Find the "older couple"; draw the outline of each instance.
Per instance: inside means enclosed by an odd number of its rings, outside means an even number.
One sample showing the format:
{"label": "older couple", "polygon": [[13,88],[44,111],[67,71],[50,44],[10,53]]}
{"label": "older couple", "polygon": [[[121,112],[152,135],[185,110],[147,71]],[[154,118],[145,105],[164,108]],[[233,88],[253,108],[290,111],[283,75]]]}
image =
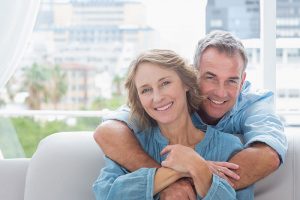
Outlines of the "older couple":
{"label": "older couple", "polygon": [[[183,58],[170,50],[150,50],[140,55],[132,62],[126,83],[129,108],[122,108],[106,118],[105,122],[98,127],[94,137],[106,155],[106,167],[102,169],[101,173],[94,185],[96,199],[253,199],[253,183],[274,171],[283,162],[287,148],[287,142],[283,132],[283,125],[275,114],[272,105],[273,94],[269,92],[263,93],[250,93],[250,83],[245,81],[246,75],[247,56],[242,43],[228,32],[216,31],[209,34],[203,39],[199,41],[195,54],[194,69],[190,68]],[[244,145],[237,137],[231,134],[242,134]]]}

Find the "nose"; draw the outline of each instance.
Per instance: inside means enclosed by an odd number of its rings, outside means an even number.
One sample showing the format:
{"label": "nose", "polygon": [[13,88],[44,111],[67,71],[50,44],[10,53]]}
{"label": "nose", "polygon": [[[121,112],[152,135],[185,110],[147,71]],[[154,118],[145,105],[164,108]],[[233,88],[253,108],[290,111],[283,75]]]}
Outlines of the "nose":
{"label": "nose", "polygon": [[221,84],[217,84],[215,87],[214,93],[218,98],[222,98],[223,99],[227,97],[227,91],[225,87],[223,87],[225,86]]}
{"label": "nose", "polygon": [[161,101],[162,100],[162,96],[159,90],[154,90],[153,93],[153,102],[155,102],[156,103]]}

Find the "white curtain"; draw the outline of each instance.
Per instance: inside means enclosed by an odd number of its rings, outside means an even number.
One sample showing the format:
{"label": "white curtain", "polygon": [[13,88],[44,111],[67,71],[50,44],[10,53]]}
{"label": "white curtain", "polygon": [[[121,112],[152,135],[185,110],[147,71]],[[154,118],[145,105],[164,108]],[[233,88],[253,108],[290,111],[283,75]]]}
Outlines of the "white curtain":
{"label": "white curtain", "polygon": [[1,0],[0,3],[0,91],[13,74],[16,69],[21,58],[28,44],[36,19],[40,4],[40,0]]}

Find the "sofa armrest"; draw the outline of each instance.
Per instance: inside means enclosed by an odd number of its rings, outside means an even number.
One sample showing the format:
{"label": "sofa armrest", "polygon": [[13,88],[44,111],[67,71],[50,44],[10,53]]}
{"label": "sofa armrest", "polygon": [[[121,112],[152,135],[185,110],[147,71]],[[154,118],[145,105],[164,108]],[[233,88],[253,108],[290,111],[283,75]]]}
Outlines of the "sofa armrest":
{"label": "sofa armrest", "polygon": [[26,174],[30,159],[0,159],[0,199],[7,200],[23,200],[24,198],[24,191]]}
{"label": "sofa armrest", "polygon": [[100,170],[104,165],[102,152],[94,140],[92,132],[63,132],[50,135],[40,142],[36,151],[31,160],[27,173],[25,191],[24,200],[88,200],[95,199],[92,190],[92,185],[100,173]]}
{"label": "sofa armrest", "polygon": [[287,137],[288,143],[288,149],[285,162],[279,169],[269,176],[258,182],[255,186],[255,200],[283,199],[290,200],[295,200],[300,199],[300,192],[299,188],[300,182],[300,175],[299,171],[300,163],[300,128],[296,127],[297,128],[288,127],[285,131]]}

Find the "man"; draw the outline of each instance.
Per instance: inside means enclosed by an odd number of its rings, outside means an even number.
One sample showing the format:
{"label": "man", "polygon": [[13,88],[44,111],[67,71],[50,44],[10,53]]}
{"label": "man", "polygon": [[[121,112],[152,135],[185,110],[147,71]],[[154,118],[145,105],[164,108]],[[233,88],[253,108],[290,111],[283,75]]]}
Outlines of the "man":
{"label": "man", "polygon": [[[201,124],[199,128],[205,131],[208,125],[224,132],[236,134],[241,134],[242,138],[245,143],[245,149],[231,158],[228,163],[210,162],[211,168],[213,172],[226,179],[232,184],[235,189],[241,189],[252,184],[277,169],[279,165],[283,162],[287,148],[287,142],[283,132],[283,126],[279,119],[275,114],[272,101],[274,95],[270,92],[258,92],[254,93],[250,92],[250,83],[245,81],[246,75],[247,58],[245,50],[241,42],[228,32],[220,31],[214,31],[201,40],[199,42],[195,53],[194,66],[199,72],[199,86],[200,92],[205,98],[201,104],[198,113]],[[142,167],[160,167],[160,164],[155,162],[146,154],[142,150],[134,136],[142,131],[138,129],[138,121],[131,121],[127,118],[129,114],[127,109],[122,109],[112,115],[107,117],[105,122],[98,127],[94,135],[95,139],[107,156],[132,171]],[[193,188],[188,180],[180,180],[161,192],[160,199],[195,199],[195,194]]]}

